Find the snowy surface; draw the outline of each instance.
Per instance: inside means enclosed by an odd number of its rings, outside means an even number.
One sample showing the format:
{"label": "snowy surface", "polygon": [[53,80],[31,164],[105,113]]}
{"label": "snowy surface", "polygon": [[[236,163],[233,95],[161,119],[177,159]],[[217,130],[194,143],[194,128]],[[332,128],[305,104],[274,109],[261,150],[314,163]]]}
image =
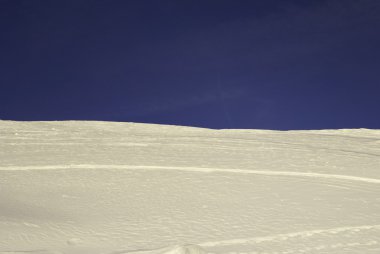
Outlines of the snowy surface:
{"label": "snowy surface", "polygon": [[37,254],[69,253],[118,254],[129,253],[150,254],[202,254],[206,253],[239,254],[353,253],[380,254],[380,130],[354,130],[292,131],[236,130],[213,130],[184,127],[127,123],[83,122],[22,122],[0,121],[0,254],[32,253]]}

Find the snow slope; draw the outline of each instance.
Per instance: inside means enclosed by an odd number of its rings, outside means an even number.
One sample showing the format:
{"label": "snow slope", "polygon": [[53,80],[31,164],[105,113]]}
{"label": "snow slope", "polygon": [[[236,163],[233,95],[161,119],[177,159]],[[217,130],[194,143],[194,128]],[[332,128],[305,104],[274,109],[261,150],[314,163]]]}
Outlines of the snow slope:
{"label": "snow slope", "polygon": [[380,253],[380,130],[357,129],[353,130],[292,131],[238,130],[213,130],[187,127],[125,123],[97,122],[22,122],[0,121],[0,254],[33,253],[37,254],[60,253],[70,254],[89,253],[120,254],[133,252],[144,254],[193,254],[216,253],[237,254],[356,253]]}

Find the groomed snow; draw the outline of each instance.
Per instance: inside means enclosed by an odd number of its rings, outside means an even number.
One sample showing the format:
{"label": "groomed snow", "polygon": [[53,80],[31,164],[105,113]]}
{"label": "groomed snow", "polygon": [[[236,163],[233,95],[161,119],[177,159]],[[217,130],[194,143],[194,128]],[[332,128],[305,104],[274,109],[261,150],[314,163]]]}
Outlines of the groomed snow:
{"label": "groomed snow", "polygon": [[286,131],[249,130],[215,130],[185,127],[128,123],[66,121],[62,122],[24,122],[0,121],[0,254],[32,253],[37,254],[125,254],[203,254],[210,253],[233,254],[362,253],[371,254],[380,253],[380,130],[357,129],[352,130]]}

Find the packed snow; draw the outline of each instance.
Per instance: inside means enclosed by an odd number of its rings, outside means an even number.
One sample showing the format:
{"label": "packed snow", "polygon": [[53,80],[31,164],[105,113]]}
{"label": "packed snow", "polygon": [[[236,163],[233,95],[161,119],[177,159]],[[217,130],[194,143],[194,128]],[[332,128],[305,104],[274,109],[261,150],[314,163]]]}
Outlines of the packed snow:
{"label": "packed snow", "polygon": [[370,254],[380,253],[380,130],[356,129],[346,130],[291,131],[245,130],[214,130],[198,128],[145,124],[83,121],[43,122],[26,122],[0,121],[0,254],[87,254],[206,254],[210,253],[231,254],[363,253]]}

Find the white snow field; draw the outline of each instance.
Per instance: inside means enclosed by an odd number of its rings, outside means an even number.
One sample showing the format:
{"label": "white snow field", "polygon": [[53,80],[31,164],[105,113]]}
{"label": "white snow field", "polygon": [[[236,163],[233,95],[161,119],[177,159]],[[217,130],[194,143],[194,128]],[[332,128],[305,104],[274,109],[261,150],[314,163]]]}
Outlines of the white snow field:
{"label": "white snow field", "polygon": [[215,130],[185,127],[129,123],[64,121],[60,122],[24,122],[0,121],[0,254],[88,254],[122,254],[126,253],[153,254],[198,254],[209,253],[232,254],[362,253],[369,254],[380,253],[380,130],[357,129],[351,130],[291,131],[243,130]]}

